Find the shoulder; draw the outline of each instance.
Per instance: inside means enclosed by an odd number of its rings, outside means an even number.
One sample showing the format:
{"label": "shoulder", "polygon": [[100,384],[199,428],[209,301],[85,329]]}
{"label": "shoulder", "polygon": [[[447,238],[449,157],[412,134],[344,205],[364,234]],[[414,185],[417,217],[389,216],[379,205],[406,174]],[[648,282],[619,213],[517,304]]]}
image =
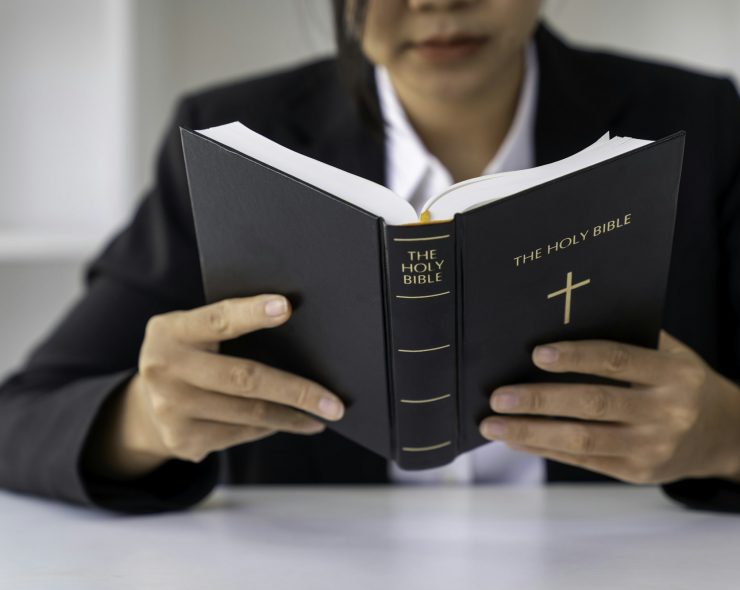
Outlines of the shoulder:
{"label": "shoulder", "polygon": [[727,76],[651,59],[639,59],[622,53],[573,47],[563,44],[563,56],[569,57],[557,61],[568,64],[567,70],[573,74],[568,80],[580,88],[588,88],[595,100],[613,100],[619,104],[612,130],[615,134],[658,139],[681,129],[687,131],[686,164],[699,163],[704,171],[711,170],[723,184],[736,173],[735,169],[740,161],[740,97],[734,82]]}
{"label": "shoulder", "polygon": [[277,121],[286,124],[296,117],[310,115],[320,117],[330,109],[331,104],[342,99],[338,70],[335,58],[326,58],[284,67],[268,73],[218,84],[192,92],[182,98],[181,103],[189,113],[190,122],[193,127],[204,128],[238,120],[255,129],[265,133]]}
{"label": "shoulder", "polygon": [[613,93],[622,94],[632,105],[648,105],[653,106],[658,102],[663,109],[670,111],[709,105],[720,100],[737,100],[737,93],[733,83],[728,77],[656,60],[639,59],[618,53],[578,50],[577,57],[594,82],[611,89]]}
{"label": "shoulder", "polygon": [[617,99],[630,109],[654,109],[657,104],[661,111],[670,114],[690,110],[697,113],[697,108],[706,107],[713,102],[737,100],[737,94],[731,81],[726,77],[654,59],[638,58],[616,50],[610,51],[571,44],[542,23],[535,36],[539,49],[541,72],[549,76],[554,83],[571,85],[596,97],[611,97]]}
{"label": "shoulder", "polygon": [[613,92],[622,91],[625,96],[620,125],[635,135],[652,132],[654,140],[683,128],[687,133],[686,155],[687,163],[700,162],[705,172],[712,171],[718,184],[725,185],[737,174],[737,168],[740,163],[740,99],[735,84],[729,77],[658,62],[632,59],[623,56],[601,54],[598,58],[602,65],[602,75],[610,76]]}

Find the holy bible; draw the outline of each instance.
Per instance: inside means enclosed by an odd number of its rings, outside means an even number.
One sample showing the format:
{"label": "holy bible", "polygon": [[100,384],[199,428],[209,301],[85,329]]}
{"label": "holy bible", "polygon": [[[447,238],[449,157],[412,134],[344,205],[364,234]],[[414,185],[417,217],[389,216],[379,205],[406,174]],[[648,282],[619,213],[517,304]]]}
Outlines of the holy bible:
{"label": "holy bible", "polygon": [[267,293],[284,293],[293,304],[293,316],[283,325],[222,343],[222,353],[256,360],[313,379],[345,400],[345,417],[328,427],[409,470],[439,466],[488,441],[479,434],[479,421],[492,413],[488,398],[496,386],[537,381],[588,380],[582,376],[545,374],[530,362],[533,346],[553,341],[598,338],[656,347],[668,272],[684,142],[683,131],[657,141],[605,137],[569,158],[545,166],[470,179],[430,198],[419,215],[408,202],[382,186],[287,149],[237,123],[200,131],[181,131],[205,293],[208,301]]}

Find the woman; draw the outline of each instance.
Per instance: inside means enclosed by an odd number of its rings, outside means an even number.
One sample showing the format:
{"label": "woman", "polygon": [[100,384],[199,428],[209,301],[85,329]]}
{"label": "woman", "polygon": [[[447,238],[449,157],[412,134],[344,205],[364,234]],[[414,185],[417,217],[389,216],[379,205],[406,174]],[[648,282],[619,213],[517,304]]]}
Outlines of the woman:
{"label": "woman", "polygon": [[[350,171],[389,184],[414,203],[444,184],[495,170],[546,163],[574,153],[608,130],[620,135],[655,139],[684,128],[688,136],[673,258],[660,351],[606,342],[553,343],[535,349],[532,361],[544,370],[608,376],[632,383],[632,388],[521,384],[492,392],[491,404],[500,415],[482,420],[481,434],[497,442],[475,451],[475,460],[442,473],[459,480],[495,481],[490,469],[515,465],[503,480],[522,481],[549,480],[607,479],[662,484],[671,497],[695,507],[740,511],[740,167],[740,101],[730,82],[660,66],[568,48],[538,22],[539,0],[335,1],[340,57],[348,93],[332,59],[191,96],[182,101],[158,161],[156,184],[130,224],[89,267],[87,294],[17,373],[0,388],[0,483],[9,488],[132,512],[185,508],[200,500],[218,482],[377,482],[413,478],[326,429],[311,414],[338,421],[344,412],[340,398],[317,384],[257,363],[215,355],[219,341],[291,321],[289,303],[277,293],[204,306],[178,128],[203,128],[237,120],[291,148]],[[410,180],[404,174],[411,160],[418,170]]]}

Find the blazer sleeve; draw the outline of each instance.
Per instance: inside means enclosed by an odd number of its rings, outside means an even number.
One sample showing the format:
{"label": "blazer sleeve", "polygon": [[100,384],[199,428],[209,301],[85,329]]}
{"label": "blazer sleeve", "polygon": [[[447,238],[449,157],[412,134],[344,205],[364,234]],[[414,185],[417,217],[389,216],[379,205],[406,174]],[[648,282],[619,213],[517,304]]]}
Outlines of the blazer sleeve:
{"label": "blazer sleeve", "polygon": [[176,309],[186,309],[204,304],[200,272],[178,127],[196,125],[189,99],[181,100],[157,159],[154,188],[144,197],[131,221],[85,269],[86,292],[50,334],[30,355],[25,364],[0,386],[0,486],[13,490],[126,512],[152,512],[187,508],[202,499],[216,485],[218,474],[216,454],[197,464],[173,460],[144,478],[123,483],[95,478],[81,471],[81,455],[91,428],[103,404],[135,374],[146,323],[151,316]]}
{"label": "blazer sleeve", "polygon": [[[716,160],[720,167],[718,177],[723,179],[720,189],[721,196],[717,209],[720,246],[723,258],[720,263],[722,287],[721,310],[721,355],[719,372],[740,385],[740,97],[734,85],[728,80],[724,80],[718,93],[716,114],[717,122]],[[663,486],[664,491],[672,498],[692,508],[726,512],[740,512],[740,484],[717,478],[694,478],[676,481]],[[740,457],[740,447],[736,450]],[[735,427],[740,430],[740,423]]]}

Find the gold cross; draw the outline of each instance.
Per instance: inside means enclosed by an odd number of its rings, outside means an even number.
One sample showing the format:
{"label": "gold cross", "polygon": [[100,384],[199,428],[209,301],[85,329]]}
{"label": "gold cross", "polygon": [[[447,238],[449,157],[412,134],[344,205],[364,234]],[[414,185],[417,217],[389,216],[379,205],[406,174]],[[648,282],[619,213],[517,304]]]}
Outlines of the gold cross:
{"label": "gold cross", "polygon": [[571,294],[574,289],[590,284],[590,278],[573,285],[572,282],[572,271],[567,273],[566,287],[560,290],[548,294],[546,298],[550,299],[560,295],[565,294],[565,300],[564,325],[569,324],[570,322],[571,300]]}

